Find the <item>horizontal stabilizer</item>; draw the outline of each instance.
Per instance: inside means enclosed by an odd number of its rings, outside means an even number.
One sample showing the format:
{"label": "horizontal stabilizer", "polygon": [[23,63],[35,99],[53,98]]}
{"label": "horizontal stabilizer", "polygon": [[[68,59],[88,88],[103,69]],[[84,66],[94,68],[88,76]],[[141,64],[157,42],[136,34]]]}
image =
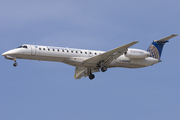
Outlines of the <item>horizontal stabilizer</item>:
{"label": "horizontal stabilizer", "polygon": [[169,36],[158,40],[155,40],[156,43],[164,43],[170,39],[178,35],[179,34],[173,34]]}

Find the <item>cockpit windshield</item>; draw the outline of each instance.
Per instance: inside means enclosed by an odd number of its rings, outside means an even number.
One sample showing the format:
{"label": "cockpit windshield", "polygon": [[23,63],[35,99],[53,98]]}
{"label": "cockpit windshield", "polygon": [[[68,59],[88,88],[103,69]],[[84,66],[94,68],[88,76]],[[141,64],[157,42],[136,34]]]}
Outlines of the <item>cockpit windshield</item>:
{"label": "cockpit windshield", "polygon": [[22,48],[22,46],[18,46],[20,47],[16,47],[18,48]]}
{"label": "cockpit windshield", "polygon": [[25,45],[17,47],[18,48],[27,48],[25,49],[29,48]]}

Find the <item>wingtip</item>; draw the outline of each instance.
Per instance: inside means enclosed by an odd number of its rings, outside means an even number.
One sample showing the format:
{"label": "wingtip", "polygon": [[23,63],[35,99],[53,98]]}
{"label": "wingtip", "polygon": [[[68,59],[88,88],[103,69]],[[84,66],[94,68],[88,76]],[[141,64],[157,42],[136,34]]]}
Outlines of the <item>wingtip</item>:
{"label": "wingtip", "polygon": [[140,41],[134,41],[132,42],[138,43]]}
{"label": "wingtip", "polygon": [[180,34],[172,34],[172,36],[178,36]]}

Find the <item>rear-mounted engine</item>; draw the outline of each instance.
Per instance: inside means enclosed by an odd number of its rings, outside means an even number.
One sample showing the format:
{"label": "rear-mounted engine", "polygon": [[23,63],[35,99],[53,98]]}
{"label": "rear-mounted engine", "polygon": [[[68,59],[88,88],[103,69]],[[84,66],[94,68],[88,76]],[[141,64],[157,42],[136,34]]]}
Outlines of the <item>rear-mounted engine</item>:
{"label": "rear-mounted engine", "polygon": [[125,52],[125,56],[129,58],[133,58],[140,59],[150,57],[150,53],[146,51],[137,49],[130,49],[132,50],[127,50],[129,51]]}

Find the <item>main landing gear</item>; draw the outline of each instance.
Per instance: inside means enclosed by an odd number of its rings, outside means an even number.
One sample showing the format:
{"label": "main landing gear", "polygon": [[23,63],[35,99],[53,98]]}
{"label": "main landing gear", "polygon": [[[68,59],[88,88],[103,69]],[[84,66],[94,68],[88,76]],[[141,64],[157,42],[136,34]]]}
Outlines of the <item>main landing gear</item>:
{"label": "main landing gear", "polygon": [[18,65],[16,61],[16,59],[13,61],[16,62],[12,65],[15,67]]}
{"label": "main landing gear", "polygon": [[100,61],[98,64],[99,67],[101,67],[101,71],[103,72],[107,71],[107,67],[105,66],[107,66],[105,62],[104,61]]}
{"label": "main landing gear", "polygon": [[91,80],[95,78],[95,75],[94,74],[90,74],[89,77],[90,81]]}
{"label": "main landing gear", "polygon": [[107,66],[106,68],[105,66],[101,68],[102,73],[103,72],[107,71]]}
{"label": "main landing gear", "polygon": [[89,69],[89,79],[91,80],[95,78],[95,77],[94,73],[93,75],[91,69]]}
{"label": "main landing gear", "polygon": [[[96,77],[94,76],[96,75],[92,74],[92,69],[89,69],[88,71],[89,75],[89,79],[92,80]],[[103,72],[107,71],[107,66],[106,68],[105,66],[101,68],[102,73]]]}
{"label": "main landing gear", "polygon": [[[108,71],[107,70],[107,66],[105,62],[104,61],[100,61],[97,65],[97,67],[98,71],[94,71],[97,72],[99,71],[100,68],[102,72]],[[92,74],[92,70],[93,69],[89,68],[87,73],[88,73],[90,81],[91,80],[95,78],[95,76],[96,75]]]}

